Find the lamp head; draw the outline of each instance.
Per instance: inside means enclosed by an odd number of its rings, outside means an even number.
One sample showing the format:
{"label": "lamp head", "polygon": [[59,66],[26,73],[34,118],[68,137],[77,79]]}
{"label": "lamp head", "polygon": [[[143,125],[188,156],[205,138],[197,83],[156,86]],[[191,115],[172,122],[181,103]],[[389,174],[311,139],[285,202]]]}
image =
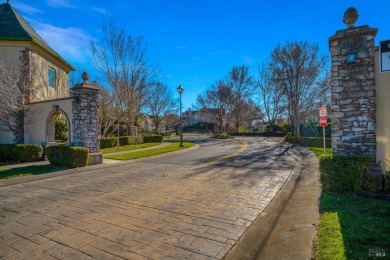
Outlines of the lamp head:
{"label": "lamp head", "polygon": [[177,90],[180,95],[183,93],[184,89],[180,84],[179,87],[178,86]]}

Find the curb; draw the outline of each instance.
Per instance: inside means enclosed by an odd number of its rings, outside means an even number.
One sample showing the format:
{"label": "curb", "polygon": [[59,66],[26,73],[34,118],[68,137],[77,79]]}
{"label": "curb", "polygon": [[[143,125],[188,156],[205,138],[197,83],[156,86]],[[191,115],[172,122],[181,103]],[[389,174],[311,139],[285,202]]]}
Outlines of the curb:
{"label": "curb", "polygon": [[312,249],[313,243],[316,237],[319,218],[318,202],[320,196],[320,192],[318,176],[318,160],[315,155],[306,149],[299,147],[301,158],[295,166],[290,176],[274,198],[263,211],[252,223],[242,236],[224,258],[225,260],[236,259],[310,259],[312,256]]}

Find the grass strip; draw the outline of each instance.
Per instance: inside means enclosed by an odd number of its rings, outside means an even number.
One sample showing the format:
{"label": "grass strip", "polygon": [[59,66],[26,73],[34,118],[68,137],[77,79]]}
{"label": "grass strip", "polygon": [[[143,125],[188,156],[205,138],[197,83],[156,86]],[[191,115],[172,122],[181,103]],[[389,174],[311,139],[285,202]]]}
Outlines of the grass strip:
{"label": "grass strip", "polygon": [[138,149],[150,147],[162,144],[158,142],[154,142],[156,143],[146,143],[134,145],[128,145],[122,146],[116,147],[100,149],[100,153],[104,154],[116,152],[133,150]]}
{"label": "grass strip", "polygon": [[[315,153],[318,158],[319,156],[324,154],[324,149],[323,148],[313,147],[306,147],[310,150],[314,153]],[[332,154],[332,150],[331,148],[327,148],[325,149],[326,153],[325,154]]]}
{"label": "grass strip", "polygon": [[136,152],[117,155],[109,156],[105,158],[119,160],[128,160],[141,158],[156,155],[179,150],[187,148],[192,147],[194,144],[190,142],[183,142],[184,147],[179,147],[180,143],[181,142],[173,142],[172,145],[167,146],[150,150]]}
{"label": "grass strip", "polygon": [[331,193],[323,192],[322,197],[321,214],[317,244],[317,259],[373,259],[378,256],[385,259],[390,256],[390,204],[388,201],[378,200],[360,197],[354,194],[347,194]]}
{"label": "grass strip", "polygon": [[50,165],[35,165],[31,166],[28,166],[13,168],[0,169],[0,179],[6,179],[24,176],[33,175],[38,175],[55,172],[67,169],[66,167],[57,167]]}

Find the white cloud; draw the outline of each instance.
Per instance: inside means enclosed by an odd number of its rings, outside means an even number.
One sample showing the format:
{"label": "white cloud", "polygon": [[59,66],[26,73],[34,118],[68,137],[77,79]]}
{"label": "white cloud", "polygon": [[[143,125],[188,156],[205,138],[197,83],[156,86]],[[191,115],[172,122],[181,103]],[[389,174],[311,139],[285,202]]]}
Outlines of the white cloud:
{"label": "white cloud", "polygon": [[30,15],[33,15],[37,13],[43,13],[43,11],[39,9],[33,7],[22,3],[14,3],[12,4],[17,10]]}
{"label": "white cloud", "polygon": [[71,27],[65,28],[58,27],[45,23],[41,23],[37,21],[33,21],[31,24],[41,37],[57,52],[66,60],[70,62],[85,63],[89,60],[90,54],[90,48],[91,36],[86,33],[83,29]]}
{"label": "white cloud", "polygon": [[243,60],[244,64],[248,65],[252,65],[256,63],[258,61],[254,58],[249,56],[242,56],[241,59]]}
{"label": "white cloud", "polygon": [[93,7],[90,9],[98,13],[105,15],[107,14],[107,11],[105,9],[94,6],[95,7]]}
{"label": "white cloud", "polygon": [[77,6],[75,6],[70,3],[69,4],[69,0],[47,0],[47,4],[52,7],[56,7],[57,9],[57,7],[72,8],[77,8]]}

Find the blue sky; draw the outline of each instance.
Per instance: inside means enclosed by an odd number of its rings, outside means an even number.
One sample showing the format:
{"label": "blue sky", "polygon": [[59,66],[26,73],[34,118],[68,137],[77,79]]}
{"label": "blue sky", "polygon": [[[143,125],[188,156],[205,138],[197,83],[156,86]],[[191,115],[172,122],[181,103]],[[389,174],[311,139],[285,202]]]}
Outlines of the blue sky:
{"label": "blue sky", "polygon": [[230,0],[108,0],[10,0],[10,2],[54,49],[75,67],[85,69],[90,72],[92,80],[95,72],[90,62],[90,42],[99,40],[104,19],[108,20],[112,17],[116,19],[117,25],[125,27],[128,34],[143,36],[147,43],[147,56],[151,63],[158,64],[162,72],[161,81],[168,85],[176,93],[176,88],[180,83],[184,87],[183,102],[186,109],[195,103],[196,96],[220,78],[224,77],[232,66],[245,64],[249,66],[255,75],[258,64],[265,60],[276,45],[287,41],[304,40],[318,43],[322,52],[328,55],[328,38],[338,30],[346,28],[342,21],[343,13],[349,6],[357,7],[360,16],[356,25],[368,24],[379,29],[375,44],[380,41],[390,39],[390,2],[386,0],[301,0],[291,1],[281,0],[277,1],[249,0],[234,1]]}

